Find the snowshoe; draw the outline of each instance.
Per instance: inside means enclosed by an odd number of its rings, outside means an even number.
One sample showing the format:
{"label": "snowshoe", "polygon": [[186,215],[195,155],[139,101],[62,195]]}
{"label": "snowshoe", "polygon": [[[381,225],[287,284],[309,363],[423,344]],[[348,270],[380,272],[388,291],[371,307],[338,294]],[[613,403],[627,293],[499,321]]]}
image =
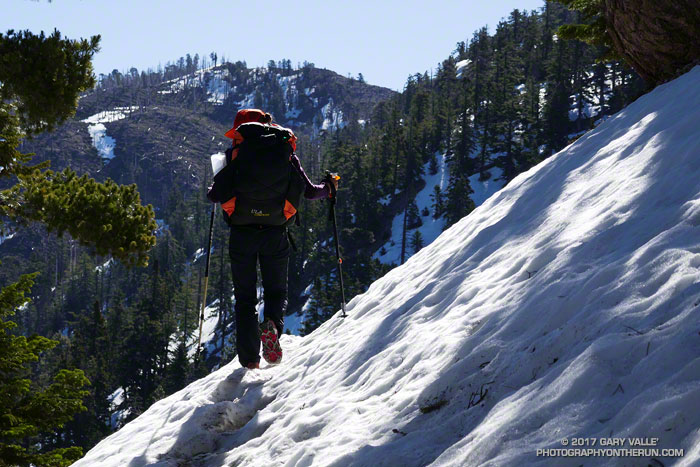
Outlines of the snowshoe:
{"label": "snowshoe", "polygon": [[272,320],[266,319],[261,326],[261,335],[260,337],[262,345],[262,356],[268,364],[275,365],[280,363],[282,358],[282,349],[280,345],[276,326]]}

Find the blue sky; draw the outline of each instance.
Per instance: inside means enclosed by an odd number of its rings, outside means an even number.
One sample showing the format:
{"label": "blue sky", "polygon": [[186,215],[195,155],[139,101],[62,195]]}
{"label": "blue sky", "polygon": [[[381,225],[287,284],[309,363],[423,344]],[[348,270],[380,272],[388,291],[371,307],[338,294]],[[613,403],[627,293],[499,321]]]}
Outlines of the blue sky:
{"label": "blue sky", "polygon": [[250,67],[263,66],[270,60],[291,59],[293,66],[306,60],[344,75],[362,73],[367,82],[401,91],[408,75],[433,69],[454,49],[457,42],[468,40],[476,29],[487,24],[492,31],[500,19],[506,17],[513,9],[530,10],[542,8],[543,0],[449,1],[315,1],[305,0],[293,2],[218,0],[182,1],[178,0],[56,0],[52,2],[23,0],[0,0],[0,31],[28,29],[34,32],[60,30],[66,37],[77,38],[98,34],[102,35],[101,50],[93,60],[96,73],[109,73],[115,68],[123,72],[133,65],[140,70],[174,61],[188,53],[208,54],[213,51],[231,61],[244,60]]}

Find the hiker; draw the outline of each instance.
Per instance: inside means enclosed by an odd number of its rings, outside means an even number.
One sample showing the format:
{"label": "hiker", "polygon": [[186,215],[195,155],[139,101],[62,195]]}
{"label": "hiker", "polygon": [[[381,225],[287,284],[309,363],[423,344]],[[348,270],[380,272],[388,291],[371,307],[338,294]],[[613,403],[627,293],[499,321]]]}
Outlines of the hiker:
{"label": "hiker", "polygon": [[[294,222],[299,223],[297,211],[303,194],[306,199],[325,199],[331,195],[331,182],[337,188],[337,180],[326,181],[318,185],[312,183],[304,171],[296,154],[296,137],[293,132],[274,123],[270,114],[257,109],[244,109],[237,112],[233,127],[224,135],[233,140],[232,147],[226,150],[226,165],[214,178],[214,182],[207,195],[210,201],[221,204],[225,219],[231,228],[229,246],[234,290],[236,323],[236,349],[241,365],[250,369],[259,368],[261,341],[263,348],[263,358],[270,364],[279,364],[283,354],[278,337],[283,333],[284,315],[287,305],[287,274],[290,246],[295,247],[286,226]],[[257,265],[259,261],[262,280],[265,321],[259,326],[256,309],[257,299]]]}

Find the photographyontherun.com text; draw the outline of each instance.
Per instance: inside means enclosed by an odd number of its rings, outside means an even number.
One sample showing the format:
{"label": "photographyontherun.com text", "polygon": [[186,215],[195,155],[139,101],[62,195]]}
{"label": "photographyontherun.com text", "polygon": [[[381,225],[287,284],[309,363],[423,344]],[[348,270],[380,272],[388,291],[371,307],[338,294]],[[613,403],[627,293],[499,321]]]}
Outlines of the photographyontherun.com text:
{"label": "photographyontherun.com text", "polygon": [[536,456],[549,457],[681,457],[685,454],[683,449],[670,449],[657,447],[660,438],[563,438],[559,441],[562,447],[537,449]]}

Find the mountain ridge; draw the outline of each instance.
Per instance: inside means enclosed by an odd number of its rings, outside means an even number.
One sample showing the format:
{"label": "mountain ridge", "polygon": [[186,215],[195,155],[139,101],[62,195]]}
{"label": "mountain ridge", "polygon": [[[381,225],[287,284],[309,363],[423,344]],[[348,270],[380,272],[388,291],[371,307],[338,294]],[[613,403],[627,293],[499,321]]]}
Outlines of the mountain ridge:
{"label": "mountain ridge", "polygon": [[[278,123],[291,128],[306,142],[317,137],[320,132],[335,130],[353,121],[370,119],[372,105],[396,93],[390,90],[338,75],[332,71],[309,66],[296,70],[292,69],[246,68],[242,62],[223,64],[154,84],[122,84],[110,88],[98,87],[82,96],[75,117],[52,133],[40,136],[24,143],[23,150],[36,153],[36,161],[52,160],[54,170],[70,166],[80,173],[88,173],[100,180],[110,178],[119,183],[137,183],[143,200],[160,208],[167,202],[168,193],[161,188],[176,185],[198,190],[207,174],[210,154],[223,150],[230,142],[222,134],[231,127],[236,112],[239,108],[259,106],[271,112]],[[85,144],[90,136],[86,130],[81,134],[78,128],[101,113],[117,112],[121,109],[132,109],[120,118],[102,121],[107,135],[115,140],[114,157],[101,167],[98,153]],[[212,91],[208,83],[220,80],[220,86]],[[299,151],[302,160],[311,156]],[[260,93],[261,102],[256,102],[255,93]],[[177,165],[173,174],[169,164]],[[152,178],[158,187],[149,186]]]}

